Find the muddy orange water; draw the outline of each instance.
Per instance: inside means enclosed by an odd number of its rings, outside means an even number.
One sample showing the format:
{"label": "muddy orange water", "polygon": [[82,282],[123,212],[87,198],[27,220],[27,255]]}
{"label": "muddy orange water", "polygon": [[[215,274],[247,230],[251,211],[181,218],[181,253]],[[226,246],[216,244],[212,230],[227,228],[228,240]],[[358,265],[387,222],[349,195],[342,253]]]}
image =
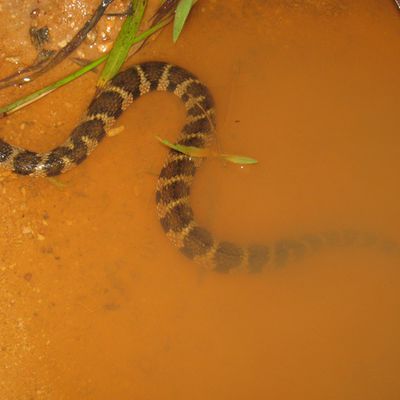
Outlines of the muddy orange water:
{"label": "muddy orange water", "polygon": [[[154,188],[166,151],[155,139],[156,134],[173,140],[183,121],[183,109],[175,97],[156,93],[142,98],[119,120],[125,130],[107,139],[83,164],[55,181],[0,175],[0,400],[129,399],[347,399],[400,399],[400,279],[399,258],[364,250],[325,251],[280,269],[268,268],[262,275],[220,275],[205,271],[184,258],[169,243],[159,225],[155,211]],[[182,65],[200,76],[215,95],[218,114],[218,143],[223,152],[249,155],[259,160],[259,165],[242,168],[215,160],[205,162],[193,187],[193,203],[197,218],[219,236],[240,242],[265,241],[303,232],[317,232],[347,226],[379,232],[400,241],[400,119],[400,15],[390,0],[218,1],[199,0],[178,43],[172,45],[170,28],[147,46],[131,62],[160,58]],[[92,97],[97,75],[90,74],[35,104],[0,121],[0,137],[35,150],[46,150],[65,139]],[[29,63],[35,57],[27,38],[30,8],[41,2],[1,1],[1,76],[16,70],[13,61]],[[31,87],[2,91],[0,99],[3,105],[77,67],[69,60]],[[13,3],[24,16],[10,18],[6,4]],[[53,28],[54,37],[61,41],[63,31]]]}

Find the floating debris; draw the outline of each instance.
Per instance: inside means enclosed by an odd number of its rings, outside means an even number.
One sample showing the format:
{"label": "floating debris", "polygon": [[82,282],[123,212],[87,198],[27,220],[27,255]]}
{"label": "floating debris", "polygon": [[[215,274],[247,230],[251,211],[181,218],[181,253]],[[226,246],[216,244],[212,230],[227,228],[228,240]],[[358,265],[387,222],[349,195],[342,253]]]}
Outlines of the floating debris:
{"label": "floating debris", "polygon": [[29,31],[30,37],[32,43],[35,47],[36,49],[41,50],[44,44],[48,42],[49,42],[50,38],[49,27],[45,26],[40,28],[31,27]]}

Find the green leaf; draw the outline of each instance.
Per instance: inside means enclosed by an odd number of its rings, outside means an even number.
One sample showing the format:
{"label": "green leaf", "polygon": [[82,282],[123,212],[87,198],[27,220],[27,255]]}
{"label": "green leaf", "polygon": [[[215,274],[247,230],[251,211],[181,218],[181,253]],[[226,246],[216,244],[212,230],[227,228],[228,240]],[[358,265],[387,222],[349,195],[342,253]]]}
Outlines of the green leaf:
{"label": "green leaf", "polygon": [[168,147],[186,155],[194,157],[206,157],[210,155],[210,151],[208,149],[200,148],[192,146],[187,146],[178,144],[174,144],[170,142],[166,139],[163,139],[159,137],[156,138],[163,144]]}
{"label": "green leaf", "polygon": [[195,1],[191,0],[180,0],[177,6],[175,13],[175,17],[173,27],[173,42],[175,43],[178,39],[179,35],[180,35],[186,20]]}
{"label": "green leaf", "polygon": [[238,155],[224,154],[220,154],[219,156],[224,159],[230,162],[237,164],[245,165],[249,165],[258,163],[258,160],[245,156]]}
{"label": "green leaf", "polygon": [[101,74],[97,85],[101,87],[109,80],[113,78],[119,71],[126,59],[132,44],[132,40],[136,35],[143,17],[144,12],[147,4],[147,0],[132,0],[132,5],[133,15],[128,15],[125,20],[116,39],[105,66]]}
{"label": "green leaf", "polygon": [[156,138],[163,144],[168,147],[191,157],[199,157],[203,158],[207,157],[212,156],[218,157],[235,164],[245,165],[249,165],[258,163],[257,160],[246,156],[226,154],[220,154],[211,152],[208,148],[200,148],[192,146],[187,146],[178,144],[174,144],[170,142],[166,139],[162,139],[159,137]]}

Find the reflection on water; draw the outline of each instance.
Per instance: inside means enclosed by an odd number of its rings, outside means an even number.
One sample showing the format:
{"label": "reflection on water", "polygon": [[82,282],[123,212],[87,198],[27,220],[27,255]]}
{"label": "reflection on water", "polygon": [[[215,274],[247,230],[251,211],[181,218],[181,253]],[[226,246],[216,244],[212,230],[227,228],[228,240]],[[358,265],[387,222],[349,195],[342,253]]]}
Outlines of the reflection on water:
{"label": "reflection on water", "polygon": [[[281,269],[270,269],[259,276],[209,274],[183,258],[165,239],[155,214],[154,187],[166,151],[156,143],[155,134],[172,140],[184,117],[178,100],[168,95],[156,94],[143,98],[122,117],[123,133],[108,139],[83,165],[59,179],[63,187],[44,180],[2,177],[0,295],[0,397],[8,399],[178,399],[183,398],[208,399],[303,399],[397,399],[399,395],[400,326],[398,319],[400,277],[396,258],[365,250],[322,252]],[[400,143],[397,116],[399,99],[400,21],[394,6],[376,1],[240,1],[222,2],[202,0],[181,39],[174,47],[168,30],[141,52],[139,61],[158,58],[179,64],[198,74],[214,93],[218,114],[217,144],[224,152],[248,155],[260,160],[258,165],[244,168],[208,160],[199,173],[193,189],[193,205],[199,220],[221,237],[237,242],[270,241],[292,235],[349,227],[382,233],[399,241],[399,198],[398,178]],[[59,142],[75,124],[91,96],[96,77],[88,77],[0,123],[1,137],[42,151]]]}

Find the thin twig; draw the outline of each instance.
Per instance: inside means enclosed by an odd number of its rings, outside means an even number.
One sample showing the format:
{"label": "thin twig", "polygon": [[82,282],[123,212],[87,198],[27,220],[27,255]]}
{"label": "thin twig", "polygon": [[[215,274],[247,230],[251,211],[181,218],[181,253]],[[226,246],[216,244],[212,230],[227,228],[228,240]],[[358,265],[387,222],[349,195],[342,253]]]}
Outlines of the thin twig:
{"label": "thin twig", "polygon": [[163,4],[159,7],[151,19],[153,20],[153,24],[155,24],[167,17],[175,10],[179,0],[165,0]]}
{"label": "thin twig", "polygon": [[32,65],[25,68],[7,77],[0,80],[0,89],[2,89],[14,85],[23,85],[30,82],[58,64],[70,55],[74,51],[77,49],[86,37],[89,32],[98,22],[105,12],[106,8],[115,0],[101,0],[100,4],[92,16],[84,25],[68,44],[66,45],[56,53],[50,55],[48,58],[40,60]]}
{"label": "thin twig", "polygon": [[[150,29],[156,26],[157,24],[162,23],[166,26],[173,21],[173,17],[172,13],[173,13],[179,0],[166,0],[157,10],[144,27],[144,29]],[[128,59],[142,48],[150,37],[149,37],[140,42],[132,46],[128,54]]]}

